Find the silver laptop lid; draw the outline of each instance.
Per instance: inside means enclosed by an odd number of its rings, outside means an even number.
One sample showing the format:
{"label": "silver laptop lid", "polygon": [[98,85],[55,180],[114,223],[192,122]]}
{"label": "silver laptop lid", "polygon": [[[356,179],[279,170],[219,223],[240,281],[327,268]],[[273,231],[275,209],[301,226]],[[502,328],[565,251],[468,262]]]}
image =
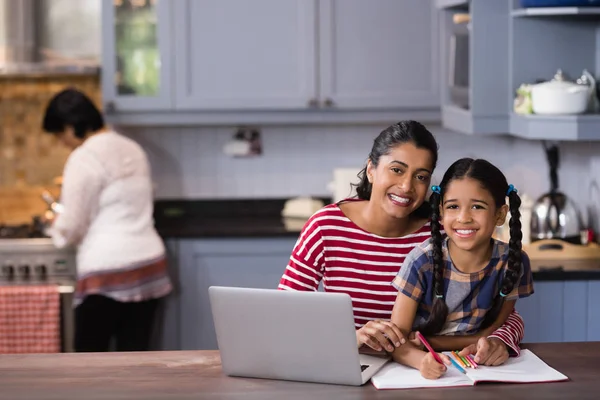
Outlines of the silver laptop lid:
{"label": "silver laptop lid", "polygon": [[223,370],[226,375],[314,382],[350,384],[361,384],[360,362],[357,348],[351,299],[348,295],[337,293],[303,292],[213,286],[208,288],[217,339],[222,361]]}

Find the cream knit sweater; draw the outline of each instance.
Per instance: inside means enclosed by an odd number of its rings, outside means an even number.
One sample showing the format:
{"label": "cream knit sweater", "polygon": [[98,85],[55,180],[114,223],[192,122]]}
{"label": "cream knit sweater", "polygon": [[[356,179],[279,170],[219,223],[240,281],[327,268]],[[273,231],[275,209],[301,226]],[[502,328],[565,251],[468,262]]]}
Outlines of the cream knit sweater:
{"label": "cream knit sweater", "polygon": [[136,142],[113,131],[93,135],[70,154],[64,169],[61,201],[65,210],[56,218],[51,231],[53,242],[58,248],[70,245],[77,245],[77,263],[78,277],[91,273],[127,267],[141,261],[156,259],[165,253],[164,245],[154,228],[153,219],[153,198],[149,164],[143,150]]}

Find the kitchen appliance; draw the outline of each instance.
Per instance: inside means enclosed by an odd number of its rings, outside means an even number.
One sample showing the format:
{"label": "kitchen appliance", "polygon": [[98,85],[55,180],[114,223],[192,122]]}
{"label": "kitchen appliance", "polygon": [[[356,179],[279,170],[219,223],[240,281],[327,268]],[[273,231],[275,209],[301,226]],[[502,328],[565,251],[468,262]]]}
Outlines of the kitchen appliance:
{"label": "kitchen appliance", "polygon": [[564,194],[558,190],[559,149],[556,145],[548,145],[544,142],[550,173],[550,191],[537,199],[532,209],[531,218],[531,238],[532,242],[537,240],[546,239],[559,239],[576,244],[581,244],[582,223],[579,211],[573,201]]}
{"label": "kitchen appliance", "polygon": [[469,14],[456,14],[454,20],[454,33],[450,36],[449,49],[448,89],[451,103],[465,109],[470,109],[469,96],[470,75],[469,68],[470,63],[469,58],[469,52],[470,42],[468,25],[460,25],[470,21]]}
{"label": "kitchen appliance", "polygon": [[57,249],[49,238],[44,236],[35,223],[30,225],[0,225],[0,285],[25,285],[54,284],[60,294],[61,308],[61,351],[68,352],[73,352],[74,326],[74,318],[72,304],[76,278],[76,271],[75,250],[71,248]]}

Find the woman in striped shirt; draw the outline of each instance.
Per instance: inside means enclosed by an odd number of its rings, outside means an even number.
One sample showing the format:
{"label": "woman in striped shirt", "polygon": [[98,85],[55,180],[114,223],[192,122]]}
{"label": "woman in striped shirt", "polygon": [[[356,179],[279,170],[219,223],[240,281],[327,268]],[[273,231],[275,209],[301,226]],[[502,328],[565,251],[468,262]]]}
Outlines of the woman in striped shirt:
{"label": "woman in striped shirt", "polygon": [[[314,214],[306,223],[293,250],[288,264],[279,284],[281,290],[316,291],[321,282],[325,291],[349,294],[352,300],[358,346],[366,345],[377,351],[384,349],[391,351],[405,341],[400,331],[390,320],[392,309],[398,292],[391,284],[406,256],[413,248],[431,236],[429,223],[430,207],[426,201],[432,174],[437,164],[438,148],[435,138],[423,125],[415,121],[402,121],[383,130],[375,140],[366,165],[359,175],[361,181],[357,186],[357,197],[326,206]],[[502,327],[494,331],[482,331],[475,335],[431,338],[435,347],[470,348],[470,352],[477,354],[484,364],[508,359],[510,353],[517,356],[524,331],[524,324],[518,313],[513,312]]]}

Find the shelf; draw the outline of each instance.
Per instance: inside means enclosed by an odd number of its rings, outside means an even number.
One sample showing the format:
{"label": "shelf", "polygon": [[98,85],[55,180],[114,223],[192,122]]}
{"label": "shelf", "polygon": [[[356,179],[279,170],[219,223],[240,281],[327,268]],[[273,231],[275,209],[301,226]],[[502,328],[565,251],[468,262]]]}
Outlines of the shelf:
{"label": "shelf", "polygon": [[600,17],[600,7],[534,7],[530,8],[522,8],[511,11],[511,15],[514,17],[547,17],[558,16],[556,17],[565,16],[596,16]]}
{"label": "shelf", "polygon": [[469,5],[469,0],[436,0],[436,8],[441,9],[460,9],[464,10],[468,9]]}
{"label": "shelf", "polygon": [[510,118],[510,133],[515,136],[530,139],[545,140],[557,140],[574,141],[579,140],[600,141],[600,114],[564,115],[557,116],[535,115],[526,115],[512,114]]}
{"label": "shelf", "polygon": [[471,111],[454,105],[444,105],[442,108],[442,122],[444,127],[451,130],[467,134],[503,134],[508,133],[509,124],[508,117],[498,116],[482,116],[474,117]]}

